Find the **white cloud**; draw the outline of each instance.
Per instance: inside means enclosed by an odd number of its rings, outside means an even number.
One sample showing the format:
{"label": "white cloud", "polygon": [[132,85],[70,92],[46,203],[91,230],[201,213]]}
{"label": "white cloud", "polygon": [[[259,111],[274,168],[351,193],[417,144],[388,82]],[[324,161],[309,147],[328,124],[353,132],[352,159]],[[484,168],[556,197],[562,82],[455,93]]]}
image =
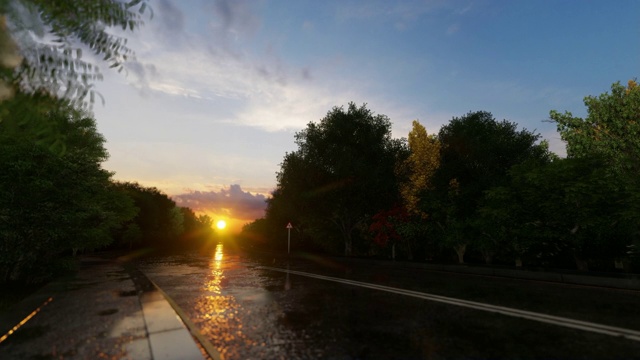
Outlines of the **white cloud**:
{"label": "white cloud", "polygon": [[198,212],[210,212],[219,214],[224,213],[228,216],[236,219],[251,220],[262,217],[266,208],[266,197],[261,194],[253,194],[247,191],[243,191],[240,185],[234,184],[227,188],[223,188],[217,191],[193,191],[188,193],[172,196],[178,205],[188,207]]}

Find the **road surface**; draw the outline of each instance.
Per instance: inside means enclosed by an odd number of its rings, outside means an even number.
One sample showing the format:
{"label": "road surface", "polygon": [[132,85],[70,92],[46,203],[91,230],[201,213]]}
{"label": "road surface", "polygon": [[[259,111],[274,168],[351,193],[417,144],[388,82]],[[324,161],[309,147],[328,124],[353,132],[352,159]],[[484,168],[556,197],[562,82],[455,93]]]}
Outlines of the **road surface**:
{"label": "road surface", "polygon": [[141,270],[171,297],[224,359],[415,359],[482,358],[529,359],[540,358],[623,359],[640,358],[640,292],[607,289],[436,272],[381,263],[353,262],[311,256],[289,260],[285,257],[251,256],[229,251],[221,244],[210,254],[153,258],[140,266]]}

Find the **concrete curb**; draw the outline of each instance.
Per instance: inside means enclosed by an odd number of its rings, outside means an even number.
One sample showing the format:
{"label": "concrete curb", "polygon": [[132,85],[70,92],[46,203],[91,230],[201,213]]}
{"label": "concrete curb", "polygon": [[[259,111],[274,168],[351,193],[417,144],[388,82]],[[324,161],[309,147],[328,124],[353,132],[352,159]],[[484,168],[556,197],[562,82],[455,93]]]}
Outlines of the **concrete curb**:
{"label": "concrete curb", "polygon": [[140,295],[140,301],[147,332],[152,357],[154,360],[189,359],[194,359],[202,360],[203,356],[184,324],[168,302],[158,290],[153,292],[146,292]]}
{"label": "concrete curb", "polygon": [[[181,323],[184,330],[185,330],[198,341],[200,345],[212,360],[220,360],[221,358],[220,354],[215,348],[199,331],[180,307],[156,284],[151,281],[151,282],[156,288],[158,292],[144,293],[141,298],[141,302],[150,300],[151,302],[163,301],[156,298],[158,294],[162,295],[164,302],[170,306],[175,315]],[[169,312],[169,311],[163,303],[164,312]],[[179,359],[185,359],[188,357],[180,356]],[[198,348],[200,356],[199,358],[203,358]],[[183,334],[178,336],[183,337]],[[153,322],[156,319],[152,319]]]}

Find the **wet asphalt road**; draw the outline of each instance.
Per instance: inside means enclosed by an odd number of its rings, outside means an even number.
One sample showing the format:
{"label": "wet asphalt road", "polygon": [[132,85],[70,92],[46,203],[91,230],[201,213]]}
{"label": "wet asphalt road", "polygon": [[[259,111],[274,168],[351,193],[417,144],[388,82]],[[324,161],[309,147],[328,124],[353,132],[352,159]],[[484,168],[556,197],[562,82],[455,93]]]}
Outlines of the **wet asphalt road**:
{"label": "wet asphalt road", "polygon": [[348,262],[311,256],[303,260],[236,254],[220,245],[211,254],[155,258],[141,264],[140,269],[178,304],[225,359],[482,359],[493,358],[516,359],[627,359],[640,358],[640,341],[636,341],[415,298],[403,295],[271,270],[267,267],[301,271],[521,309],[636,330],[640,330],[640,293],[453,274],[361,262]]}

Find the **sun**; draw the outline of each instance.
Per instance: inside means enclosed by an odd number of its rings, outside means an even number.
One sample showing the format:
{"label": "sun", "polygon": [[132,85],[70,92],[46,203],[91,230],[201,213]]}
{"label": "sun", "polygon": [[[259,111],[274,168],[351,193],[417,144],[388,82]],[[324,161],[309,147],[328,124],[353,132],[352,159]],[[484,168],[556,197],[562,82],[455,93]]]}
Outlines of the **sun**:
{"label": "sun", "polygon": [[221,230],[225,228],[227,224],[226,223],[224,220],[220,220],[216,223],[216,227]]}

